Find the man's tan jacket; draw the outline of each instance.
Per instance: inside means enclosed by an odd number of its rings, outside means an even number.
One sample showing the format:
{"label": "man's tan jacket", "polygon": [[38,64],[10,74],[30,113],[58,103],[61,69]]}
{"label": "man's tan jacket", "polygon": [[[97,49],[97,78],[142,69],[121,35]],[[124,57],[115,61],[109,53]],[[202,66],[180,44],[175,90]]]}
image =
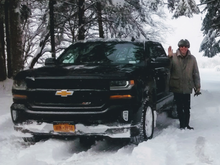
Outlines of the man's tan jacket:
{"label": "man's tan jacket", "polygon": [[171,62],[170,67],[170,84],[169,82],[170,91],[176,93],[188,94],[192,93],[192,89],[199,89],[199,91],[201,86],[200,83],[200,77],[197,63],[196,59],[191,53],[188,49],[188,51],[187,55],[184,57],[181,55],[179,50],[178,49],[176,53],[173,53],[172,57],[170,57]]}

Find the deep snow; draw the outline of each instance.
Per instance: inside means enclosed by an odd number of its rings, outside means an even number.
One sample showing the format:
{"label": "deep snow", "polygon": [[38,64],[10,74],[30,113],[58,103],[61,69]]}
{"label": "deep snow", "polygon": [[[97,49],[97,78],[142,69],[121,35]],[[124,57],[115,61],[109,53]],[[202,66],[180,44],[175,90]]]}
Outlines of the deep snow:
{"label": "deep snow", "polygon": [[147,141],[139,144],[138,146],[131,145],[127,145],[117,141],[110,141],[106,140],[102,141],[97,141],[96,144],[89,148],[86,148],[80,145],[78,139],[68,141],[52,139],[44,142],[39,142],[34,145],[31,145],[23,142],[23,141],[13,129],[13,125],[11,121],[9,110],[12,102],[11,91],[12,80],[8,80],[0,83],[0,161],[0,165],[73,165],[120,165],[124,164],[131,165],[141,165],[145,164],[156,165],[220,165],[220,159],[219,155],[220,147],[220,143],[219,139],[220,131],[220,103],[219,99],[220,95],[220,64],[220,57],[215,57],[211,59],[197,56],[197,60],[199,65],[202,83],[202,95],[195,97],[192,96],[191,113],[191,124],[196,130],[182,130],[178,129],[178,120],[167,118],[165,113],[159,115],[157,121],[157,127],[153,139]]}

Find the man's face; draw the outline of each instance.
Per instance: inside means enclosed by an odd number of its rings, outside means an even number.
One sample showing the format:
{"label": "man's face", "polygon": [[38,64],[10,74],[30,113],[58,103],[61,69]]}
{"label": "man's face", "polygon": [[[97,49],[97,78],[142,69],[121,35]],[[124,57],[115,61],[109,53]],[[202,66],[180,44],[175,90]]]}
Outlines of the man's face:
{"label": "man's face", "polygon": [[187,46],[180,46],[179,48],[181,55],[185,56],[187,54],[188,48]]}

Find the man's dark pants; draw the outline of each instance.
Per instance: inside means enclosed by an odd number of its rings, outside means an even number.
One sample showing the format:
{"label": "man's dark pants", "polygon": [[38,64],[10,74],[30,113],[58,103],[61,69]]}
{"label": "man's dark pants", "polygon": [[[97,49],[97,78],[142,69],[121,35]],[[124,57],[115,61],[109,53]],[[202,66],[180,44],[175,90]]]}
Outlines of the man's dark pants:
{"label": "man's dark pants", "polygon": [[186,94],[174,93],[174,97],[177,107],[178,116],[180,123],[180,128],[184,128],[189,126],[190,114],[190,94]]}

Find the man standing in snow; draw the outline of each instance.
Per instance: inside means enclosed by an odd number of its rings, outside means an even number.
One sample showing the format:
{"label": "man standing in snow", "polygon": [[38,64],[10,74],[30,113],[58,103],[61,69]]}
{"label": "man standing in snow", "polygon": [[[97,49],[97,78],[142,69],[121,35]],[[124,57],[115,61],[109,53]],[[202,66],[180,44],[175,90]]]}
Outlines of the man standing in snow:
{"label": "man standing in snow", "polygon": [[176,102],[179,121],[180,123],[180,129],[192,129],[194,128],[189,126],[190,116],[190,104],[191,98],[190,98],[193,88],[195,91],[195,95],[193,96],[199,96],[197,95],[201,94],[200,89],[201,85],[200,84],[200,77],[196,59],[191,53],[188,49],[189,49],[190,45],[189,41],[185,39],[184,41],[183,39],[178,42],[178,47],[179,47],[176,52],[177,53],[173,53],[171,46],[169,46],[168,51],[168,55],[170,59],[171,62],[170,67],[170,91],[174,93],[174,98]]}

